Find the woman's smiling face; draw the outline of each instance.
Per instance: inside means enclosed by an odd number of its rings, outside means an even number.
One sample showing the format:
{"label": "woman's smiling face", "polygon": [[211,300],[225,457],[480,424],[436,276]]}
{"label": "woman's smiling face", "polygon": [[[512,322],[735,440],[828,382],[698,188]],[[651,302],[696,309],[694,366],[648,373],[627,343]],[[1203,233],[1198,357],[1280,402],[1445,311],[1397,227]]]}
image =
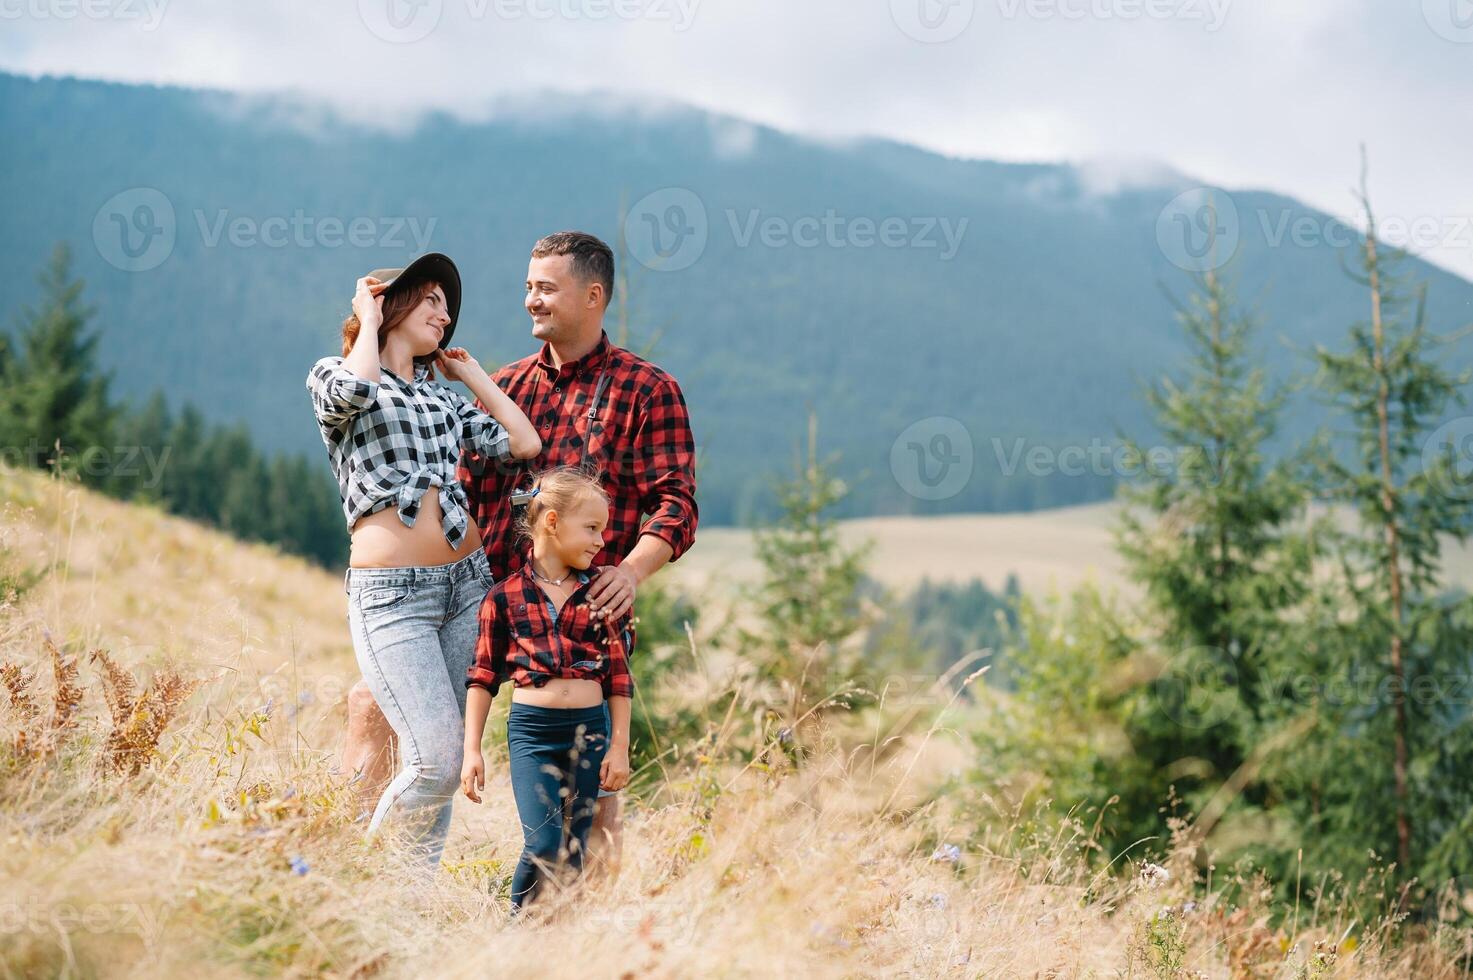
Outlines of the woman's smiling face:
{"label": "woman's smiling face", "polygon": [[418,304],[407,313],[397,330],[404,332],[404,338],[413,356],[424,356],[436,351],[451,321],[444,292],[439,284],[433,284]]}

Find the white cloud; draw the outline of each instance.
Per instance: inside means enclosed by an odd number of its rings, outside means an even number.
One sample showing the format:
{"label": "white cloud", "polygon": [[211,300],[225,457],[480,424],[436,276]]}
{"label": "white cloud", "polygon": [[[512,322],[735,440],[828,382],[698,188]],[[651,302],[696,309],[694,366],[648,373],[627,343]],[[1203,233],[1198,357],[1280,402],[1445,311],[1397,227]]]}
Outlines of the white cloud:
{"label": "white cloud", "polygon": [[[901,29],[905,0],[420,0],[439,16],[422,40],[388,42],[371,30],[396,3],[400,24],[414,24],[412,0],[355,0],[168,3],[155,29],[120,14],[144,0],[101,0],[90,6],[119,16],[58,18],[35,13],[70,8],[61,0],[1,0],[0,64],[9,70],[221,87],[245,93],[286,92],[328,100],[349,118],[402,126],[417,110],[444,109],[474,119],[502,113],[542,113],[558,103],[531,92],[615,92],[626,110],[660,113],[682,103],[828,140],[879,134],[956,155],[1009,160],[1085,160],[1088,184],[1102,193],[1149,177],[1156,164],[1226,186],[1271,188],[1349,218],[1361,141],[1371,147],[1373,192],[1385,213],[1438,219],[1450,229],[1473,212],[1473,185],[1466,180],[1473,138],[1466,116],[1473,45],[1450,40],[1428,23],[1421,3],[1342,0],[960,0],[971,19],[946,43],[921,43]],[[1450,233],[1425,254],[1473,278],[1473,246]],[[750,151],[755,130],[723,124],[712,129],[713,150],[736,155]]]}
{"label": "white cloud", "polygon": [[755,150],[758,134],[758,128],[750,123],[728,117],[712,116],[708,119],[713,152],[718,158],[732,160],[747,157]]}
{"label": "white cloud", "polygon": [[1089,195],[1107,197],[1128,190],[1156,187],[1169,187],[1187,183],[1190,179],[1155,159],[1120,154],[1091,158],[1076,164],[1076,170],[1084,191]]}

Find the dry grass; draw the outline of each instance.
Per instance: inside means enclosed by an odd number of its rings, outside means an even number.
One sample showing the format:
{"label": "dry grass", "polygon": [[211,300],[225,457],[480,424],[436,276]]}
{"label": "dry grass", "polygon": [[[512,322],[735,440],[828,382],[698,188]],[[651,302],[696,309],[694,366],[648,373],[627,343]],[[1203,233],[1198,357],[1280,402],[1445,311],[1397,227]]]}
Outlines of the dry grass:
{"label": "dry grass", "polygon": [[1023,816],[941,789],[950,773],[976,765],[964,739],[905,710],[870,711],[826,726],[827,749],[801,771],[735,767],[721,743],[664,774],[629,812],[624,871],[617,879],[555,897],[529,922],[507,923],[505,893],[521,840],[494,726],[486,806],[458,805],[444,868],[432,882],[417,881],[393,840],[363,841],[352,792],[332,770],[331,749],[343,722],[342,696],[355,674],[346,642],[341,580],[265,550],[23,474],[3,473],[11,553],[48,570],[41,581],[0,614],[0,677],[9,695],[0,719],[0,976],[562,976],[617,977],[906,975],[920,977],[1461,976],[1444,950],[1460,937],[1340,921],[1338,909],[1307,904],[1295,927],[1275,927],[1253,881],[1198,882],[1183,839],[1163,870],[1134,873],[1135,853],[1100,872],[1087,828],[1066,820],[1033,837]]}

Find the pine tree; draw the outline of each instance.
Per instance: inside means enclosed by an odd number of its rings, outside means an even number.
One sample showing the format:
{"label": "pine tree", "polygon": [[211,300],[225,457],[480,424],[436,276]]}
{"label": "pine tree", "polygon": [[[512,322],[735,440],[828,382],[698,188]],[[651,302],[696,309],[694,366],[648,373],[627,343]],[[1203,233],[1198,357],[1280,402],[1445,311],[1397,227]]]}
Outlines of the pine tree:
{"label": "pine tree", "polygon": [[1213,271],[1196,277],[1197,289],[1177,313],[1189,341],[1190,359],[1184,375],[1149,388],[1145,395],[1173,461],[1170,466],[1151,465],[1149,451],[1133,439],[1123,439],[1145,476],[1121,489],[1125,503],[1116,541],[1132,578],[1142,584],[1159,633],[1161,675],[1143,692],[1143,704],[1130,723],[1139,753],[1158,767],[1198,772],[1199,804],[1242,767],[1260,738],[1265,700],[1275,696],[1270,688],[1281,617],[1303,598],[1310,565],[1310,542],[1291,525],[1308,501],[1308,488],[1287,463],[1268,464],[1264,445],[1273,437],[1286,392],[1282,386],[1270,387],[1261,368],[1250,363],[1251,318],[1235,312],[1229,288]]}
{"label": "pine tree", "polygon": [[108,491],[126,499],[137,499],[164,503],[164,489],[159,471],[168,467],[170,454],[169,435],[172,425],[172,419],[162,391],[157,389],[139,410],[126,405],[117,412],[116,441],[118,450],[130,465],[116,469]]}
{"label": "pine tree", "polygon": [[220,477],[208,473],[204,457],[207,434],[204,419],[192,404],[186,404],[174,421],[169,433],[168,444],[171,450],[170,464],[165,473],[163,484],[163,494],[171,510],[184,516],[199,519],[213,519],[211,503],[214,486]]}
{"label": "pine tree", "polygon": [[752,596],[763,623],[762,633],[745,637],[765,676],[784,690],[784,703],[777,709],[795,739],[801,718],[817,716],[825,700],[860,670],[845,642],[857,637],[868,620],[859,600],[869,545],[849,549],[839,541],[837,523],[829,513],[848,493],[844,482],[831,474],[832,462],[817,458],[817,419],[810,414],[807,462],[799,466],[796,476],[776,487],[780,516],[773,524],[756,530],[754,540],[763,575]]}
{"label": "pine tree", "polygon": [[[38,308],[22,310],[16,346],[4,359],[0,377],[0,416],[5,444],[49,468],[66,467],[66,457],[77,458],[91,447],[110,448],[111,407],[108,398],[109,378],[96,367],[97,335],[87,333],[87,324],[94,311],[80,301],[84,283],[71,278],[69,248],[58,244],[49,263],[38,278],[43,294]],[[102,476],[88,467],[80,475],[91,482],[102,482]]]}
{"label": "pine tree", "polygon": [[[1445,452],[1434,466],[1421,465],[1432,431],[1453,403],[1461,404],[1470,375],[1444,370],[1433,353],[1449,341],[1429,334],[1425,316],[1425,288],[1412,290],[1394,268],[1405,254],[1382,244],[1367,190],[1363,157],[1359,201],[1366,214],[1366,230],[1352,276],[1367,289],[1369,319],[1351,326],[1349,351],[1315,350],[1319,385],[1354,428],[1349,464],[1341,461],[1331,445],[1321,454],[1325,496],[1353,508],[1360,526],[1337,537],[1344,593],[1353,605],[1354,617],[1341,631],[1345,675],[1354,682],[1358,670],[1380,673],[1386,695],[1350,705],[1362,711],[1342,716],[1342,724],[1373,733],[1381,745],[1362,735],[1361,763],[1380,757],[1389,761],[1395,852],[1402,875],[1416,872],[1418,829],[1413,817],[1419,806],[1439,795],[1433,786],[1415,784],[1435,769],[1446,724],[1445,707],[1434,699],[1409,699],[1407,693],[1421,678],[1437,683],[1466,671],[1467,651],[1473,646],[1467,597],[1449,603],[1439,597],[1440,534],[1466,537],[1473,501],[1446,490],[1453,459]],[[1385,776],[1373,766],[1360,777],[1373,795]],[[1441,842],[1424,833],[1427,844],[1436,849]]]}
{"label": "pine tree", "polygon": [[[93,311],[81,302],[84,283],[71,279],[69,250],[60,244],[40,277],[43,299],[37,310],[23,310],[16,342],[0,334],[0,448],[7,458],[71,470],[110,495],[159,503],[172,512],[220,526],[241,537],[272,542],[334,568],[346,563],[347,546],[336,487],[327,472],[296,457],[269,460],[255,447],[245,426],[211,427],[191,404],[173,418],[161,392],[155,392],[141,409],[109,403],[109,379],[95,367],[97,338],[85,330]],[[98,449],[108,465],[100,469],[89,451]]]}
{"label": "pine tree", "polygon": [[211,520],[238,537],[249,540],[270,540],[269,519],[265,509],[268,480],[267,469],[253,445],[248,431],[242,423],[218,428],[210,434],[202,453],[204,472],[212,479],[208,496]]}

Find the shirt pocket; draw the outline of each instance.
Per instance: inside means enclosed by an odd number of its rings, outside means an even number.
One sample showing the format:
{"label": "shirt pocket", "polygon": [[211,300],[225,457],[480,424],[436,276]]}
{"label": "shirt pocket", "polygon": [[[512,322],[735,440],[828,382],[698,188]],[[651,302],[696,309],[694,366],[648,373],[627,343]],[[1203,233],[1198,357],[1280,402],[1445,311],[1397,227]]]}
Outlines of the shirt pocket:
{"label": "shirt pocket", "polygon": [[551,624],[544,615],[527,604],[515,603],[510,606],[509,628],[513,644],[520,658],[529,666],[538,665],[544,669],[551,670],[555,668],[555,638],[552,634]]}
{"label": "shirt pocket", "polygon": [[606,423],[600,419],[590,420],[584,419],[585,430],[582,439],[584,443],[583,450],[589,460],[600,464],[608,462],[605,457],[608,444],[606,436]]}

